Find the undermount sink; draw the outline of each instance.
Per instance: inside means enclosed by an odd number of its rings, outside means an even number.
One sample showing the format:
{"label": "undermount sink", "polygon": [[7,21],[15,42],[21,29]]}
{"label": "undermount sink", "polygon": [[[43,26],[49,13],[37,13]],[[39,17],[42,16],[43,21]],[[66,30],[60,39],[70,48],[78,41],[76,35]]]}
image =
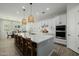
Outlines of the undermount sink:
{"label": "undermount sink", "polygon": [[36,35],[36,33],[29,33],[32,35]]}

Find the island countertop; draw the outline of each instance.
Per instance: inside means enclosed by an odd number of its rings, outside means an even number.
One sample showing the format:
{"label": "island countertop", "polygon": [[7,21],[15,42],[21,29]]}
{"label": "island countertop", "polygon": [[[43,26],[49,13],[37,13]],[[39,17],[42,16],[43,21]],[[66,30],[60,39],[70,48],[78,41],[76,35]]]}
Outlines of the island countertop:
{"label": "island countertop", "polygon": [[54,36],[53,35],[41,34],[40,33],[32,35],[30,33],[30,35],[27,33],[17,33],[14,35],[22,36],[24,38],[31,38],[32,41],[36,43],[36,55],[39,56],[47,56],[51,55],[52,49],[54,48],[53,44],[54,46],[53,39],[54,41]]}
{"label": "island countertop", "polygon": [[31,38],[32,41],[38,44],[46,40],[53,38],[53,35],[43,35],[45,34],[37,35],[30,35],[22,33],[15,33],[19,36],[22,36],[24,38]]}

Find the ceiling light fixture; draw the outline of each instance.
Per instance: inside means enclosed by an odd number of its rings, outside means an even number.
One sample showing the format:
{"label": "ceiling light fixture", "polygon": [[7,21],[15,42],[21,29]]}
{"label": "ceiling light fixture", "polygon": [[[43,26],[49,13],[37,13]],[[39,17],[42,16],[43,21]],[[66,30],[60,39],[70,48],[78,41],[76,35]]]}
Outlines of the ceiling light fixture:
{"label": "ceiling light fixture", "polygon": [[46,8],[46,10],[50,10],[50,8]]}
{"label": "ceiling light fixture", "polygon": [[28,3],[30,4],[30,12],[29,10],[30,15],[26,18],[28,19],[25,18],[25,13],[26,9],[25,6],[22,7],[23,13],[24,16],[22,20],[22,24],[25,25],[28,23],[33,23],[34,21],[34,16],[32,14],[32,3]]}
{"label": "ceiling light fixture", "polygon": [[22,9],[25,9],[25,6],[22,6]]}
{"label": "ceiling light fixture", "polygon": [[28,22],[34,22],[34,16],[32,14],[32,3],[28,3],[30,4],[30,15],[28,17]]}
{"label": "ceiling light fixture", "polygon": [[27,24],[27,20],[25,18],[25,13],[26,9],[24,5],[22,8],[23,14],[22,25],[26,25]]}

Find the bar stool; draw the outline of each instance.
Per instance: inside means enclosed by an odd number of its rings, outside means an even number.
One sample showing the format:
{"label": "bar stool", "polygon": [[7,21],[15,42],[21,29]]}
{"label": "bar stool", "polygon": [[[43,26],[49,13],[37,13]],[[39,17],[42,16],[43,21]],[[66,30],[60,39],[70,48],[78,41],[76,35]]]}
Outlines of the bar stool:
{"label": "bar stool", "polygon": [[24,41],[24,56],[33,56],[34,51],[32,43],[31,38],[26,38]]}
{"label": "bar stool", "polygon": [[15,44],[18,48],[18,35],[14,35],[15,40]]}
{"label": "bar stool", "polygon": [[24,51],[23,55],[26,56],[27,56],[28,52],[27,54],[28,49],[27,51],[28,43],[27,39],[28,38],[24,39],[24,44],[23,51]]}
{"label": "bar stool", "polygon": [[17,46],[19,49],[20,45],[20,36],[17,35]]}
{"label": "bar stool", "polygon": [[28,49],[27,54],[29,56],[33,56],[34,51],[31,39],[29,37],[27,40],[28,48],[27,46],[27,51]]}
{"label": "bar stool", "polygon": [[14,35],[15,42],[15,46],[17,41],[16,39],[16,35]]}
{"label": "bar stool", "polygon": [[19,48],[23,55],[24,50],[23,52],[23,46],[24,48],[23,43],[23,37],[21,36],[19,36]]}

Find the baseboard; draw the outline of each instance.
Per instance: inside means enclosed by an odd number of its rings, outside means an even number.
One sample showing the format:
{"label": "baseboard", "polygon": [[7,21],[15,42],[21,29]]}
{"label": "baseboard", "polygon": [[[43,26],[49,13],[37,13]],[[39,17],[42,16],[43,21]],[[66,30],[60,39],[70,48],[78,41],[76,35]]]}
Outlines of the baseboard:
{"label": "baseboard", "polygon": [[67,47],[67,45],[61,43],[55,42],[53,43],[56,44],[61,45]]}

